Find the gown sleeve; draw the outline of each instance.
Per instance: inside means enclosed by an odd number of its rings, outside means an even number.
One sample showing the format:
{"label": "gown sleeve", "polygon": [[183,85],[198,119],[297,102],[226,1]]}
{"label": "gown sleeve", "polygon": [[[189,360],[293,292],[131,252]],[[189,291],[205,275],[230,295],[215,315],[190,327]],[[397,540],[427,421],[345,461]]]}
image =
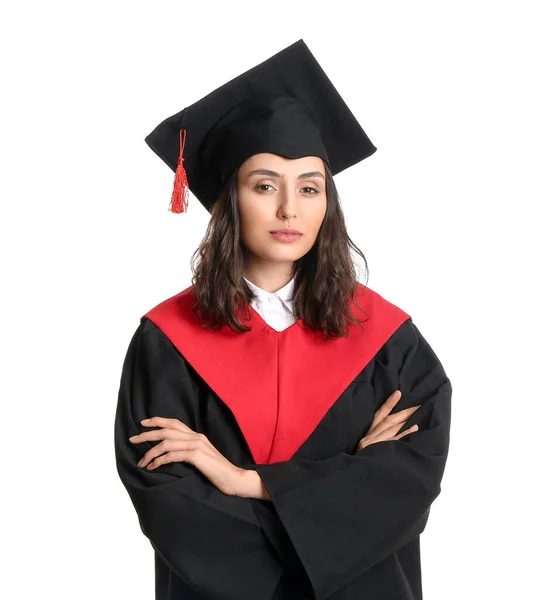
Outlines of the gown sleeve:
{"label": "gown sleeve", "polygon": [[[374,385],[377,410],[395,389],[400,389],[403,395],[391,413],[416,405],[422,405],[401,427],[398,433],[417,423],[420,429],[400,439],[374,443],[353,454],[342,453],[320,460],[297,459],[254,466],[269,493],[275,510],[289,536],[309,578],[317,600],[325,598],[417,537],[425,528],[431,504],[439,494],[449,446],[451,384],[438,358],[410,318],[393,335],[386,345],[388,350],[378,357]],[[372,421],[372,417],[364,429],[365,433]]]}
{"label": "gown sleeve", "polygon": [[117,470],[135,508],[141,529],[154,549],[174,572],[202,597],[214,600],[245,600],[249,598],[270,598],[283,572],[281,561],[272,550],[249,499],[223,494],[194,466],[184,462],[167,463],[150,472],[136,464],[157,441],[132,444],[127,438],[152,428],[142,427],[140,420],[154,416],[175,417],[195,430],[197,385],[186,362],[160,330],[147,319],[143,319],[131,340],[124,362],[115,417],[114,438]]}

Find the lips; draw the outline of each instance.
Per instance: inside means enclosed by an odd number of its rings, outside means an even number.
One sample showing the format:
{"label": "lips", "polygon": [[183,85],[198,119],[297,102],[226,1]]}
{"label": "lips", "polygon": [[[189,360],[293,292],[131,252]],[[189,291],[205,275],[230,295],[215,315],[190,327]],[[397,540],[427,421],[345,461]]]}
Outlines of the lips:
{"label": "lips", "polygon": [[288,234],[297,235],[301,235],[303,234],[299,231],[295,229],[286,228],[280,230],[272,231],[269,233],[276,234]]}
{"label": "lips", "polygon": [[300,239],[302,235],[301,233],[286,233],[282,230],[277,232],[270,232],[274,239],[283,242],[292,242],[296,241]]}

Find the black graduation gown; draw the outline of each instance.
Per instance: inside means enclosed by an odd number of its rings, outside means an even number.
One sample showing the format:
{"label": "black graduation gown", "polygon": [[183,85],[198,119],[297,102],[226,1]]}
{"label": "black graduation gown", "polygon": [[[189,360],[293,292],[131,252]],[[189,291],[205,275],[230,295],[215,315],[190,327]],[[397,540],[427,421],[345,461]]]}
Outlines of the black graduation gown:
{"label": "black graduation gown", "polygon": [[[226,327],[219,333],[202,331],[190,314],[189,288],[157,306],[141,318],[124,360],[115,421],[115,445],[117,470],[137,513],[140,526],[155,551],[155,599],[160,600],[272,600],[287,599],[370,600],[421,600],[420,534],[424,530],[432,503],[439,494],[449,446],[451,384],[440,362],[409,315],[363,285],[360,302],[369,316],[366,335],[356,334],[320,345],[298,322],[283,332],[276,332],[252,309],[251,332],[237,335]],[[199,470],[187,463],[167,463],[150,472],[136,464],[156,442],[132,444],[128,438],[147,429],[139,421],[152,416],[175,417],[207,438],[234,465],[258,471],[272,501],[223,495]],[[370,426],[375,412],[396,388],[403,394],[392,413],[412,406],[421,405],[399,431],[418,423],[420,429],[398,440],[373,443],[357,453],[355,448]]]}

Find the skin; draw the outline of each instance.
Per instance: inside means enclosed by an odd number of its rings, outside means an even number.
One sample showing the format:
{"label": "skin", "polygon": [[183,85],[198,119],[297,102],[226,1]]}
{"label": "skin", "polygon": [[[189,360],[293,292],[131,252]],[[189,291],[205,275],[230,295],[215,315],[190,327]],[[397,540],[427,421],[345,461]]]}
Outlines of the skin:
{"label": "skin", "polygon": [[[257,471],[239,468],[226,459],[211,443],[205,435],[194,431],[179,420],[160,417],[155,417],[141,421],[145,427],[158,427],[129,438],[130,443],[138,443],[161,440],[159,444],[150,449],[137,464],[150,470],[171,462],[186,462],[194,466],[201,472],[224,494],[265,500],[271,499]],[[420,406],[411,407],[391,415],[390,413],[402,396],[400,390],[396,390],[375,413],[371,427],[357,447],[357,452],[370,444],[390,440],[397,440],[408,434],[418,430],[417,424],[393,438],[393,436]]]}
{"label": "skin", "polygon": [[[268,153],[251,156],[240,167],[237,180],[242,241],[244,245],[244,276],[259,287],[273,294],[292,279],[294,262],[306,254],[314,244],[325,215],[327,203],[324,165],[321,158],[313,156],[291,159]],[[132,443],[161,441],[149,450],[137,464],[151,471],[169,462],[186,462],[196,467],[224,494],[256,499],[271,500],[258,472],[237,467],[222,455],[203,434],[196,432],[180,421],[156,416],[142,421],[142,425],[155,428],[128,439]],[[401,397],[401,392],[397,389],[376,412],[370,429],[360,442],[357,451],[373,443],[400,438],[419,429],[416,425],[396,436],[392,437],[419,407],[412,407],[392,415],[390,413]],[[291,243],[276,241],[269,232],[284,228],[296,229],[302,233],[301,239]],[[277,173],[252,173],[261,170]]]}
{"label": "skin", "polygon": [[410,407],[393,414],[390,414],[402,395],[400,390],[395,390],[378,410],[374,413],[373,421],[369,429],[365,435],[360,441],[357,447],[357,452],[369,445],[377,442],[391,440],[398,440],[407,435],[420,429],[416,424],[398,435],[394,435],[401,429],[403,423],[407,421],[421,405]]}
{"label": "skin", "polygon": [[[296,159],[288,159],[271,153],[261,153],[248,158],[239,169],[237,181],[242,242],[245,246],[244,257],[244,276],[263,290],[273,293],[288,283],[292,277],[294,262],[306,254],[314,244],[325,215],[327,205],[324,160],[315,156],[308,156]],[[303,233],[300,239],[291,243],[284,243],[273,238],[269,232],[291,227]],[[251,173],[258,170],[271,171],[279,175]],[[312,175],[298,179],[301,175]]]}

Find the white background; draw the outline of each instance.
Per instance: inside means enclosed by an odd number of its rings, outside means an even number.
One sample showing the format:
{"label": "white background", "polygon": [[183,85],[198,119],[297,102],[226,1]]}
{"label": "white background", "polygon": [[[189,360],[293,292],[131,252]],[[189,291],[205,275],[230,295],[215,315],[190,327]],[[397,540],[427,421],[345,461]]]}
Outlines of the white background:
{"label": "white background", "polygon": [[145,145],[144,138],[159,122],[302,37],[379,150],[373,156],[336,176],[350,235],[370,262],[368,286],[410,314],[441,360],[453,384],[451,446],[440,496],[435,500],[421,544],[424,600],[516,598],[550,598],[555,592],[556,498],[549,489],[556,472],[556,258],[554,206],[557,199],[557,23],[552,2],[439,1],[343,2],[112,2],[19,2],[2,9],[0,45],[2,59],[1,162],[2,340],[2,596],[8,598],[153,599],[153,552],[114,468],[113,422],[123,358],[140,317],[153,306],[190,285],[190,258],[205,230],[209,214],[193,197],[186,216],[167,212],[174,173]]}

